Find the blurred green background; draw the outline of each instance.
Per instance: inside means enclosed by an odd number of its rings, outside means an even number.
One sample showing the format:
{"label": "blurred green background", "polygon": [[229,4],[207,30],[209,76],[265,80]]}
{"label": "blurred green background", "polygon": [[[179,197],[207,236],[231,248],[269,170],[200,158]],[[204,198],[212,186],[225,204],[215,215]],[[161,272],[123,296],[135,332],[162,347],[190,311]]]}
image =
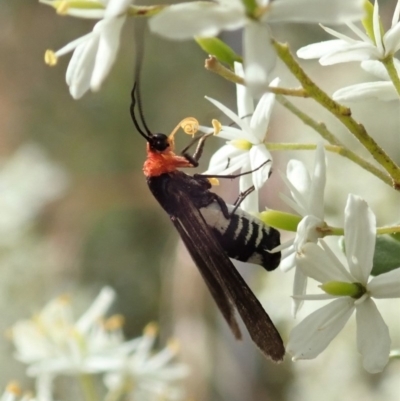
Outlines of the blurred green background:
{"label": "blurred green background", "polygon": [[[2,246],[0,253],[0,328],[4,333],[17,320],[31,316],[53,297],[66,292],[71,293],[79,315],[102,286],[111,285],[119,295],[114,310],[126,317],[125,332],[128,338],[138,336],[149,321],[158,321],[161,326],[161,340],[175,335],[182,344],[183,359],[191,366],[192,374],[186,385],[189,400],[308,400],[396,400],[395,375],[400,366],[395,360],[382,375],[369,375],[362,371],[355,347],[354,327],[350,327],[332,350],[317,361],[294,365],[289,360],[278,366],[264,361],[248,340],[241,344],[236,344],[218,315],[195,268],[180,244],[168,218],[150,194],[141,170],[145,157],[145,141],[135,130],[129,116],[130,92],[132,87],[135,42],[132,21],[128,20],[123,30],[122,45],[116,63],[99,93],[89,93],[77,102],[71,98],[65,83],[65,72],[70,56],[63,56],[55,68],[44,65],[45,49],[56,50],[92,29],[93,21],[57,16],[52,8],[27,0],[4,1],[0,3],[0,153],[4,171],[19,149],[27,144],[36,144],[68,177],[68,186],[54,199],[46,203],[24,229],[16,242]],[[211,96],[235,110],[235,87],[203,69],[205,54],[192,42],[170,42],[146,33],[141,88],[146,119],[152,131],[169,133],[182,118],[193,115],[204,125],[209,125],[212,118],[221,118],[223,123],[228,122],[203,96]],[[330,175],[327,190],[327,216],[339,225],[348,191],[358,193],[376,207],[380,225],[399,220],[398,195],[372,178],[360,178],[358,168],[335,156],[329,156]],[[286,339],[293,322],[290,316],[290,297],[292,274],[285,275],[279,271],[267,277],[261,269],[243,270]],[[371,103],[354,106],[353,112],[384,145],[392,156],[400,161],[398,102],[383,104]],[[357,66],[342,65],[323,68],[315,62],[307,62],[306,69],[329,93],[342,86],[369,79]],[[277,105],[271,124],[269,140],[315,142],[319,137]],[[5,339],[0,344],[0,388],[13,379],[19,380],[25,388],[32,388],[32,382],[24,376],[24,366],[13,359],[13,346]],[[327,37],[318,27],[301,25],[277,27],[274,32],[280,40],[289,40],[294,49]],[[277,195],[284,190],[279,174],[274,174],[262,195],[261,205],[287,210]],[[339,137],[344,138],[345,132],[332,118],[308,100],[295,102],[306,111],[329,123]],[[303,158],[312,166],[312,153],[296,153],[276,154],[274,169],[284,171],[286,163],[291,157]],[[229,201],[236,199],[236,183],[225,183],[217,190]],[[396,1],[380,1],[382,15],[389,21]],[[215,139],[207,148],[200,171],[205,169],[210,155],[222,143]],[[222,37],[240,52],[240,33],[230,33]],[[24,175],[14,178],[35,185],[28,166]],[[394,345],[399,346],[400,323],[394,319]],[[295,81],[284,71],[284,86],[296,86]],[[387,304],[388,316],[397,316],[395,307]],[[181,134],[176,147],[183,147],[188,139]],[[357,150],[355,141],[343,139]],[[379,107],[379,113],[370,113],[371,108]],[[7,237],[7,232],[0,227],[0,234]],[[14,183],[13,176],[7,176],[8,182]],[[26,197],[26,208],[32,200]],[[71,399],[67,394],[58,399]]]}

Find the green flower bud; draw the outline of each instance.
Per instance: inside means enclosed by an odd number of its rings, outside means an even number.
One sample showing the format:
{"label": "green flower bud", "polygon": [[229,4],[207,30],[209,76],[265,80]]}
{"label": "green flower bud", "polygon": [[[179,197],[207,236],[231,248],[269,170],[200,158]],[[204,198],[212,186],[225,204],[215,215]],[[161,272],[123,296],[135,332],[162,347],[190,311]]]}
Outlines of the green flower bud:
{"label": "green flower bud", "polygon": [[320,288],[328,294],[336,296],[349,296],[356,299],[360,298],[366,291],[365,287],[359,283],[352,283],[335,281],[331,281],[321,285]]}
{"label": "green flower bud", "polygon": [[235,60],[237,62],[243,62],[242,58],[238,55],[227,45],[219,39],[214,37],[208,38],[204,38],[196,37],[195,40],[199,45],[206,53],[215,57],[219,61],[227,64],[233,69]]}
{"label": "green flower bud", "polygon": [[297,227],[302,218],[301,216],[274,210],[268,210],[260,213],[259,218],[266,224],[272,227],[279,229],[284,229],[282,230],[297,232]]}

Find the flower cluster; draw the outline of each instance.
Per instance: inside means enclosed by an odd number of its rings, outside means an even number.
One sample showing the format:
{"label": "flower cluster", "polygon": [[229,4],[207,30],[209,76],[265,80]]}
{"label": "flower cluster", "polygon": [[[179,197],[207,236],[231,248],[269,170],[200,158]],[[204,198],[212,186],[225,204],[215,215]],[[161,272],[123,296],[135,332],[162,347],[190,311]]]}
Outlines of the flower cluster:
{"label": "flower cluster", "polygon": [[[355,312],[357,327],[357,344],[364,368],[371,373],[381,372],[388,362],[390,351],[389,330],[375,303],[375,299],[400,297],[400,261],[396,246],[379,247],[376,235],[399,233],[399,224],[383,228],[377,227],[375,215],[367,203],[352,190],[346,193],[347,203],[343,214],[344,228],[329,226],[325,209],[325,197],[327,165],[327,151],[339,154],[366,170],[394,190],[400,189],[400,168],[361,123],[354,119],[351,110],[335,101],[364,100],[373,97],[383,100],[398,100],[400,92],[400,61],[393,57],[400,48],[400,0],[396,4],[390,29],[384,31],[377,0],[372,3],[361,0],[226,0],[186,2],[164,6],[145,7],[131,4],[131,0],[73,1],[43,1],[62,13],[77,17],[99,19],[91,33],[73,41],[58,51],[45,53],[47,62],[54,65],[59,56],[74,51],[68,67],[66,80],[72,97],[79,98],[89,90],[98,91],[116,59],[122,26],[129,16],[147,16],[151,32],[172,40],[194,39],[208,50],[217,66],[209,69],[236,84],[237,112],[232,111],[221,102],[206,96],[207,100],[229,118],[229,123],[213,122],[213,127],[200,125],[200,131],[222,138],[227,142],[212,156],[206,175],[226,175],[240,171],[240,193],[247,195],[240,206],[247,212],[258,216],[267,224],[296,234],[271,252],[283,252],[281,268],[285,272],[294,269],[292,314],[296,315],[306,300],[334,300],[312,313],[292,330],[287,347],[294,360],[315,358],[325,349]],[[29,365],[28,373],[45,382],[51,381],[56,374],[87,373],[103,374],[109,391],[114,392],[130,387],[142,398],[142,392],[151,391],[174,400],[180,394],[169,386],[169,382],[185,376],[186,368],[181,365],[166,366],[174,354],[173,344],[154,356],[148,356],[154,340],[154,328],[148,328],[142,338],[125,343],[119,327],[110,332],[105,323],[99,323],[113,296],[110,289],[105,289],[86,315],[74,323],[62,300],[51,304],[33,321],[23,322],[14,327],[14,337],[19,359]],[[280,23],[320,23],[323,29],[335,39],[305,46],[296,51],[300,59],[318,59],[323,66],[352,61],[361,62],[361,68],[379,77],[381,81],[358,84],[339,89],[330,96],[310,79],[286,46],[278,42],[274,34],[274,27]],[[296,214],[270,210],[259,213],[259,191],[266,183],[272,171],[272,151],[299,150],[315,150],[314,168],[311,175],[303,161],[293,159],[288,162],[283,180],[291,195],[281,194],[281,198]],[[313,143],[270,143],[269,128],[276,100],[323,137]],[[324,122],[317,121],[286,99],[290,96],[307,97],[316,101],[343,124],[348,134],[362,145],[379,167],[344,143]],[[221,31],[243,30],[243,56],[238,56],[225,43],[215,38]],[[302,86],[298,89],[278,87],[288,80],[277,62],[279,58]],[[345,248],[341,250],[329,247],[324,237],[344,235]],[[308,294],[310,279],[319,282],[323,294]],[[326,26],[341,25],[350,29],[354,38]],[[384,265],[384,271],[377,270],[376,265]]]}
{"label": "flower cluster", "polygon": [[46,305],[42,311],[29,320],[18,321],[12,328],[12,339],[16,349],[16,359],[28,365],[27,374],[36,379],[37,398],[42,401],[53,400],[52,391],[55,378],[65,375],[79,377],[83,375],[90,377],[101,374],[110,394],[131,394],[134,400],[139,393],[140,399],[157,400],[161,398],[167,400],[180,400],[184,393],[176,383],[188,374],[187,366],[171,362],[178,352],[174,342],[155,354],[153,348],[157,333],[156,324],[151,324],[146,327],[142,337],[129,341],[125,341],[122,329],[122,316],[116,315],[106,318],[105,314],[110,307],[115,297],[115,292],[106,286],[83,315],[75,321],[69,298],[65,296],[57,298]]}

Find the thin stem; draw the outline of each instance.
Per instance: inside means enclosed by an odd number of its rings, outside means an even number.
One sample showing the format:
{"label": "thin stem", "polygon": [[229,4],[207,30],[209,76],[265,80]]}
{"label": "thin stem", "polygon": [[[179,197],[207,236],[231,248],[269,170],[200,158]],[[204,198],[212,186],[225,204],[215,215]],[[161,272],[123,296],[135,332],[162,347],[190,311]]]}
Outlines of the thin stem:
{"label": "thin stem", "polygon": [[[219,75],[225,79],[236,84],[245,85],[245,82],[243,78],[237,75],[231,70],[222,65],[215,56],[210,56],[205,62],[205,68],[209,71],[213,72]],[[303,88],[299,88],[293,89],[288,88],[272,87],[270,86],[268,90],[269,92],[274,93],[278,95],[283,95],[306,98],[310,96],[307,93]]]}
{"label": "thin stem", "polygon": [[92,376],[88,374],[83,374],[79,376],[79,382],[80,382],[85,401],[97,401],[98,399],[93,379],[93,376]]}
{"label": "thin stem", "polygon": [[[392,186],[392,181],[389,175],[377,168],[355,153],[344,147],[335,145],[324,145],[324,147],[327,151],[338,154],[351,160],[358,165],[371,173],[388,185]],[[312,150],[316,149],[316,144],[283,143],[266,143],[267,149],[271,151],[292,150]]]}
{"label": "thin stem", "polygon": [[381,61],[385,67],[392,82],[396,90],[400,97],[400,79],[397,71],[395,66],[393,56],[390,55]]}
{"label": "thin stem", "polygon": [[388,227],[378,227],[377,230],[377,234],[380,235],[385,234],[389,234],[400,233],[400,226],[390,226]]}
{"label": "thin stem", "polygon": [[276,50],[278,55],[292,73],[300,82],[309,95],[311,97],[319,103],[341,121],[369,152],[374,158],[389,174],[393,180],[392,187],[397,190],[400,190],[400,168],[375,141],[367,132],[363,125],[359,123],[351,117],[351,110],[339,104],[332,99],[324,92],[308,77],[289,51],[289,47],[285,44],[278,43],[274,39],[272,42]]}

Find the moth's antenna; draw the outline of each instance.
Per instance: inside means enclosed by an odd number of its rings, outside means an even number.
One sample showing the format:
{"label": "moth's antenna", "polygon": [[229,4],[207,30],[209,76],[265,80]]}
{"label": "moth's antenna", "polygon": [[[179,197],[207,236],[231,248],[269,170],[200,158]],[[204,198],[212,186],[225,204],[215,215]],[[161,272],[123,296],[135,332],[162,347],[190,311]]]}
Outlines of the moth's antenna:
{"label": "moth's antenna", "polygon": [[[130,112],[132,120],[136,128],[141,135],[147,140],[153,135],[147,125],[145,121],[141,100],[140,93],[140,76],[144,50],[143,42],[144,40],[144,28],[139,29],[135,28],[136,38],[135,42],[136,46],[136,58],[135,67],[134,84],[131,93],[131,99]],[[139,114],[139,118],[136,117],[136,104]],[[143,127],[142,129],[141,124]]]}

